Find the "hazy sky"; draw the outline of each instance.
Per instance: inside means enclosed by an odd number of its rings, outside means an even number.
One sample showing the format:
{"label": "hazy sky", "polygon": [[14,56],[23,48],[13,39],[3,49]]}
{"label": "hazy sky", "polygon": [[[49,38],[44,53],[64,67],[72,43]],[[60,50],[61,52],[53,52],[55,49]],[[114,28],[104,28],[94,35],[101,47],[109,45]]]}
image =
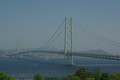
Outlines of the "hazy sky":
{"label": "hazy sky", "polygon": [[[40,48],[50,37],[56,30],[59,26],[66,16],[72,16],[73,18],[73,22],[79,23],[86,26],[86,27],[95,32],[103,36],[116,42],[120,43],[120,0],[0,0],[0,49],[15,49],[17,45],[17,39],[18,37],[20,41],[21,39],[21,44],[22,48]],[[120,52],[120,47],[113,46],[99,40],[91,36],[76,28],[73,29],[74,35],[73,44],[74,50],[81,50],[100,49],[105,50],[112,53],[119,54]],[[63,40],[62,35],[50,46],[52,47],[59,48],[63,48]]]}

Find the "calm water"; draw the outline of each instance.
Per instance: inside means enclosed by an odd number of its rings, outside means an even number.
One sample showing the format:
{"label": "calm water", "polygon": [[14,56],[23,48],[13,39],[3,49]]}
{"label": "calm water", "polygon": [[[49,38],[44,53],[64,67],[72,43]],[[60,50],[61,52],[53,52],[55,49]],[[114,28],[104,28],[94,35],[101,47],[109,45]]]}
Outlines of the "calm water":
{"label": "calm water", "polygon": [[80,68],[84,68],[88,70],[88,71],[92,71],[92,69],[98,67],[100,68],[102,72],[108,72],[113,73],[120,72],[120,61],[109,60],[99,59],[91,58],[87,58],[75,57],[75,60],[74,60],[76,64],[75,66],[65,66],[64,64],[64,60],[63,58],[59,58],[57,59],[53,58],[48,60],[37,58],[27,58],[23,59],[7,58],[0,58],[0,72],[4,72],[16,78],[33,78],[33,75],[37,73],[38,73],[45,77],[47,76],[48,77],[61,77],[66,76],[72,74],[74,74],[77,69]]}

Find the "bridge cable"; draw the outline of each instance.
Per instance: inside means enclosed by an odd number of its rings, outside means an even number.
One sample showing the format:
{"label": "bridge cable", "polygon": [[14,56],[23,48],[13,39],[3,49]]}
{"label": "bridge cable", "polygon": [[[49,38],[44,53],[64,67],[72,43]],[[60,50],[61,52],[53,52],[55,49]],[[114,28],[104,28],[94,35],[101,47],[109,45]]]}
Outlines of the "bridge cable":
{"label": "bridge cable", "polygon": [[[41,48],[44,48],[48,46],[49,45],[55,40],[51,40],[54,39],[54,38],[58,32],[61,28],[65,21],[66,20],[63,20],[59,27],[57,29],[54,33],[46,42]],[[61,33],[60,31],[59,35]],[[50,41],[51,43],[49,43]],[[62,31],[63,31],[63,30],[62,29]],[[46,45],[47,45],[47,46],[46,46]]]}
{"label": "bridge cable", "polygon": [[61,34],[64,30],[66,28],[63,28],[58,34],[51,42],[51,43],[48,44],[47,47],[51,45]]}
{"label": "bridge cable", "polygon": [[[120,43],[115,42],[100,35],[92,31],[86,27],[82,25],[80,23],[79,25],[81,26],[77,26],[76,24],[73,24],[81,30],[94,37],[107,43],[115,46],[120,47]],[[84,27],[84,29],[82,28]]]}
{"label": "bridge cable", "polygon": [[120,43],[116,42],[105,37],[99,34],[98,34],[95,32],[89,29],[85,26],[82,25],[82,24],[78,24],[84,27],[85,29],[94,34],[97,36],[98,36],[106,40],[116,44],[120,45]]}
{"label": "bridge cable", "polygon": [[85,29],[78,27],[79,29],[83,31],[96,38],[103,41],[108,43],[112,45],[114,45],[118,47],[120,47],[120,45],[119,45],[114,42],[114,43],[109,40],[107,40],[103,38],[99,37],[101,36],[98,37],[98,35],[92,33],[85,30]]}

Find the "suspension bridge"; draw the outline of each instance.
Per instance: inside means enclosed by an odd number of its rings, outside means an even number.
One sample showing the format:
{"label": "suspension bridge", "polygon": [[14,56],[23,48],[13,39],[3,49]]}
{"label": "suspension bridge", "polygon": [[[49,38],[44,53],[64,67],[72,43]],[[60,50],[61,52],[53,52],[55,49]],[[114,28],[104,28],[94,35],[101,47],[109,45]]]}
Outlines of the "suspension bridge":
{"label": "suspension bridge", "polygon": [[[23,51],[19,51],[19,50],[18,48],[18,52],[10,56],[14,57],[16,56],[18,57],[24,54],[26,54],[33,53],[31,54],[38,53],[46,53],[59,54],[64,55],[65,60],[67,64],[75,65],[74,64],[74,60],[73,56],[89,57],[92,58],[108,59],[113,60],[120,60],[120,56],[116,55],[105,54],[103,55],[102,53],[100,54],[84,53],[75,51],[73,51],[73,45],[72,47],[73,42],[72,37],[73,39],[73,34],[72,36],[73,31],[72,28],[73,24],[72,17],[65,17],[65,20],[62,22],[66,25],[65,26],[61,31],[56,38],[51,41],[50,41],[55,35],[59,30],[60,29],[62,25],[58,28],[58,29],[51,37],[42,47],[42,48],[46,48],[48,46],[52,44],[52,41],[53,43],[55,39],[60,35],[63,30],[65,34],[64,35],[64,49],[63,51],[59,50],[61,51],[51,50],[35,50]],[[88,28],[88,31],[84,30],[85,29],[79,28],[81,29],[90,35],[91,35],[96,38],[107,43],[115,46],[120,47],[120,44],[111,40],[108,39],[92,31],[91,32]]]}

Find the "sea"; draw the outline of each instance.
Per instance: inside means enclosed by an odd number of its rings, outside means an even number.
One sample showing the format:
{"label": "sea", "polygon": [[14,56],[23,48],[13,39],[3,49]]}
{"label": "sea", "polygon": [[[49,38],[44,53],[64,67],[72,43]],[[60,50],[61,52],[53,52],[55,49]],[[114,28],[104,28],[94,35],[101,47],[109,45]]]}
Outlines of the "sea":
{"label": "sea", "polygon": [[34,77],[34,74],[39,74],[43,77],[55,77],[62,78],[62,77],[70,75],[75,74],[75,71],[80,68],[84,68],[88,71],[93,72],[94,67],[95,68],[99,68],[101,70],[101,74],[103,72],[108,72],[112,74],[114,74],[118,72],[120,72],[120,61],[112,60],[101,59],[93,58],[76,57],[74,57],[74,63],[76,63],[72,66],[70,65],[66,65],[65,63],[65,59],[63,58],[51,58],[47,59],[43,58],[37,58],[33,57],[25,58],[13,58],[5,57],[1,57],[0,60],[0,72],[3,72],[7,74],[16,78],[23,78],[30,79]]}

